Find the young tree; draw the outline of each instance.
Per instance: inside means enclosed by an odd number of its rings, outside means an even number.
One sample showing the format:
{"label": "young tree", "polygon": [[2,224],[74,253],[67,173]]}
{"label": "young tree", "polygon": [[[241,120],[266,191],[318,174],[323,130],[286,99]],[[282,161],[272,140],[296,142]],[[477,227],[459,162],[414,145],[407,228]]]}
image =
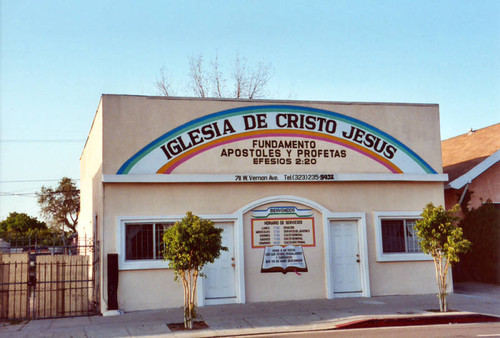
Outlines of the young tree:
{"label": "young tree", "polygon": [[80,191],[76,186],[72,179],[64,177],[60,180],[56,190],[42,186],[40,193],[37,193],[37,200],[41,208],[41,212],[44,217],[49,220],[52,226],[64,230],[65,227],[75,234],[76,230],[77,223],[80,210]]}
{"label": "young tree", "polygon": [[223,230],[215,227],[213,222],[208,220],[202,219],[188,211],[186,216],[165,231],[163,238],[165,248],[163,252],[164,257],[169,263],[169,267],[175,271],[175,279],[181,282],[184,290],[184,324],[186,328],[193,329],[193,321],[196,316],[195,303],[197,280],[201,273],[203,266],[208,263],[213,263],[219,256],[221,250],[225,251],[229,250],[222,245],[222,238],[221,234]]}
{"label": "young tree", "polygon": [[424,209],[422,215],[422,219],[417,221],[415,227],[418,236],[420,240],[420,246],[423,252],[432,256],[435,264],[436,276],[438,287],[438,297],[441,312],[447,312],[447,275],[449,270],[453,264],[459,261],[459,254],[467,251],[471,244],[468,240],[463,237],[463,230],[455,224],[460,218],[455,215],[461,206],[457,205],[452,209],[447,211],[442,206],[436,207],[430,202]]}

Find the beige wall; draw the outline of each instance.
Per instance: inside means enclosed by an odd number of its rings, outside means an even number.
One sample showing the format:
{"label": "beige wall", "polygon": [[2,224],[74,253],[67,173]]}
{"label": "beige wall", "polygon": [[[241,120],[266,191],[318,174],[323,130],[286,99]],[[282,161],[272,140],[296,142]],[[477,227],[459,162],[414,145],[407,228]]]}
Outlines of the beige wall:
{"label": "beige wall", "polygon": [[[179,99],[175,98],[103,95],[104,119],[103,153],[104,159],[103,174],[115,174],[123,163],[148,144],[165,133],[196,118],[231,108],[257,105],[280,104],[288,104],[322,109],[339,113],[361,120],[391,135],[412,149],[439,173],[442,172],[438,105],[339,103],[326,103],[298,101],[221,100]],[[208,168],[211,173],[222,173],[228,165],[220,165],[221,158],[217,152],[210,157],[217,162],[208,162],[204,154],[199,155],[203,162],[197,161],[198,155],[174,173],[192,172],[192,166],[196,167],[198,174]],[[372,172],[388,172],[373,160],[362,165]],[[353,160],[347,160],[350,164],[365,160],[355,152],[348,149]],[[297,168],[287,167],[292,172],[299,172],[305,169],[316,173],[316,167]],[[278,166],[267,166],[266,173],[279,172],[283,169]],[[259,167],[245,167],[246,172],[259,172]],[[323,160],[324,168],[331,168],[332,162]],[[342,169],[350,167],[342,161],[337,161]],[[359,165],[355,166],[351,165],[351,168],[359,168]],[[231,168],[233,174],[236,168]]]}
{"label": "beige wall", "polygon": [[[80,210],[78,228],[77,228],[80,239],[88,238],[92,238],[96,235],[101,248],[105,247],[102,222],[104,213],[103,196],[102,171],[103,157],[103,145],[102,141],[103,137],[103,102],[101,99],[95,116],[84,148],[80,160],[80,192],[81,206]],[[102,269],[105,269],[105,262],[103,254],[99,255],[99,264],[101,271],[96,271],[97,280],[100,280],[101,310],[105,311],[108,307],[105,301],[108,298],[104,296],[105,289]],[[97,234],[94,234],[94,222],[97,221]]]}
{"label": "beige wall", "polygon": [[119,283],[118,294],[119,308],[125,311],[132,311],[153,309],[179,307],[183,306],[183,291],[182,286],[174,281],[174,274],[172,270],[166,270],[161,269],[157,270],[143,270],[121,271],[119,274]]}
{"label": "beige wall", "polygon": [[99,204],[102,204],[102,188],[98,189],[102,178],[102,164],[103,160],[102,153],[102,143],[103,131],[102,120],[103,116],[102,109],[102,100],[98,107],[90,132],[80,159],[80,187],[81,208],[79,217],[78,230],[81,237],[84,233],[89,237],[93,237],[93,216]]}
{"label": "beige wall", "polygon": [[116,217],[131,216],[153,216],[182,215],[189,210],[197,214],[231,214],[240,208],[254,201],[265,197],[279,195],[289,195],[301,197],[321,204],[333,212],[360,212],[387,211],[421,211],[428,202],[436,204],[443,204],[442,183],[424,182],[324,182],[318,183],[310,182],[308,183],[202,183],[198,184],[180,183],[169,184],[153,183],[149,184],[139,183],[132,184],[120,183],[110,183],[105,185],[105,198],[106,212],[104,221],[105,225],[105,235],[109,246],[114,248],[114,237]]}
{"label": "beige wall", "polygon": [[[105,184],[105,198],[106,212],[104,223],[106,244],[103,254],[116,252],[117,217],[122,217],[183,215],[188,209],[199,215],[231,214],[252,202],[268,196],[291,195],[313,201],[333,212],[366,212],[367,234],[369,261],[369,273],[372,295],[435,293],[435,280],[433,262],[376,262],[376,238],[373,211],[421,211],[426,203],[443,204],[442,183],[359,183],[337,182],[332,183],[280,183],[238,184],[234,183],[216,184]],[[316,247],[304,249],[310,271],[301,275],[274,273],[260,274],[262,249],[252,249],[248,215],[244,217],[244,238],[246,297],[248,301],[326,298],[323,224],[320,214],[315,210]],[[165,270],[120,271],[119,306],[125,310],[144,309],[144,294],[135,292],[135,285],[144,282],[144,290],[162,290],[148,302],[150,308],[174,307],[182,306],[181,294],[174,280],[172,271]]]}

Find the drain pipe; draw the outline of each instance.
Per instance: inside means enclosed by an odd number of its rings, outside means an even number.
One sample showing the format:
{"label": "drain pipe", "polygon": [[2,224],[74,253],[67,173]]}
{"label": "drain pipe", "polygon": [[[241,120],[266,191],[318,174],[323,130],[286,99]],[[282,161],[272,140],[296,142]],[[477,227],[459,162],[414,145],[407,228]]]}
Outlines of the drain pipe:
{"label": "drain pipe", "polygon": [[467,183],[463,191],[459,201],[458,204],[461,205],[462,205],[462,203],[464,199],[470,183],[471,182]]}

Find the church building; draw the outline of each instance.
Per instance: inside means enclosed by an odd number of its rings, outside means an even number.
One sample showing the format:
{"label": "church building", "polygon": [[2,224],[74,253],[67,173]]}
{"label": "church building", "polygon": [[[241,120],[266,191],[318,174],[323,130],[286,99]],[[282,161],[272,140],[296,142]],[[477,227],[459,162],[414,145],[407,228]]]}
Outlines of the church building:
{"label": "church building", "polygon": [[435,104],[377,103],[213,99],[116,95],[102,95],[81,158],[81,206],[79,234],[94,237],[99,241],[101,312],[112,309],[115,302],[124,311],[180,307],[183,303],[182,286],[174,281],[174,273],[162,258],[162,237],[164,230],[186,215],[187,210],[212,221],[223,230],[223,245],[229,248],[214,262],[203,269],[206,277],[199,280],[197,300],[199,307],[215,304],[433,293],[436,289],[434,266],[431,258],[420,251],[414,225],[426,204],[444,205],[443,183],[448,179],[442,172],[439,107]]}

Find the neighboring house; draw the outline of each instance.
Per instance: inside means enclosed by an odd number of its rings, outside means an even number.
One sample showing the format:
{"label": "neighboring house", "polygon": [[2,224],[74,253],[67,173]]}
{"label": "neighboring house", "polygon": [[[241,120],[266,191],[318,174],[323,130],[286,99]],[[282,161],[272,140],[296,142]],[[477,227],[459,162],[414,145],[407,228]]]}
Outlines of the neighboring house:
{"label": "neighboring house", "polygon": [[442,141],[443,172],[449,175],[449,180],[445,186],[445,205],[448,210],[456,204],[461,204],[466,203],[469,208],[477,208],[484,202],[489,199],[495,203],[500,203],[500,123],[477,130],[471,130],[467,133]]}
{"label": "neighboring house", "polygon": [[206,267],[198,286],[198,305],[407,294],[420,294],[436,292],[433,259],[420,251],[413,227],[427,202],[444,205],[442,162],[440,150],[439,107],[435,104],[414,104],[207,99],[113,95],[102,95],[81,159],[81,210],[78,234],[97,237],[100,244],[100,286],[102,311],[113,310],[114,304],[126,311],[183,306],[182,289],[174,280],[174,273],[162,259],[162,236],[165,229],[191,211],[223,228],[223,244],[228,248],[218,260]]}

